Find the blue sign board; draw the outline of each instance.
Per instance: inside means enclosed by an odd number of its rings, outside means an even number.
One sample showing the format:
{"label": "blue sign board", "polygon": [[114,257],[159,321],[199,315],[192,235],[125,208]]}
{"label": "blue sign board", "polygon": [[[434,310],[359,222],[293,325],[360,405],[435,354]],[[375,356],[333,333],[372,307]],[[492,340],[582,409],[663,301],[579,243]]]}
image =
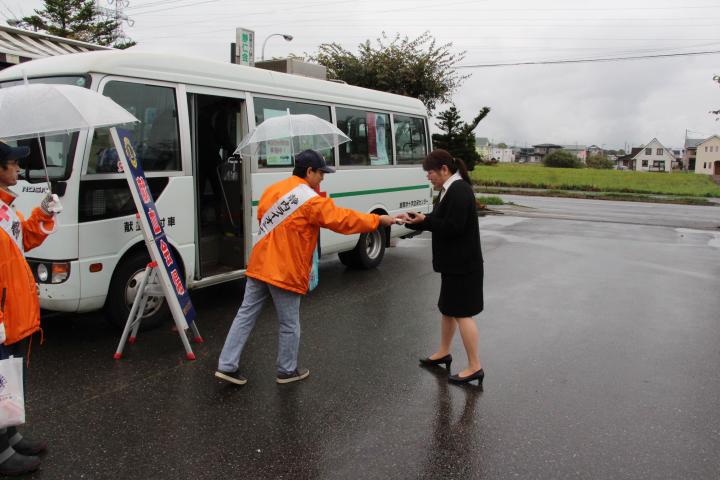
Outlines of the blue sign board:
{"label": "blue sign board", "polygon": [[[164,231],[157,209],[142,168],[132,145],[131,133],[125,129],[115,128],[124,154],[118,154],[128,178],[138,211],[146,219],[141,223],[152,258],[157,263],[160,276],[165,278],[164,284],[171,288],[188,325],[191,325],[195,318],[195,312],[178,264],[174,257],[170,244]],[[174,298],[167,298],[167,302],[172,302]]]}

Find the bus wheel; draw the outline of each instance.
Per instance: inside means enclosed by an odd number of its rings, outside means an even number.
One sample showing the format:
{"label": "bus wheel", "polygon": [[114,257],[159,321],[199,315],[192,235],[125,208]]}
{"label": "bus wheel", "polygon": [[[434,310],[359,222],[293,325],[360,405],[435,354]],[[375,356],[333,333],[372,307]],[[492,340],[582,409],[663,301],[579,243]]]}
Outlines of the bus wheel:
{"label": "bus wheel", "polygon": [[[129,313],[141,282],[144,276],[144,271],[150,260],[146,251],[139,251],[122,260],[124,261],[116,267],[110,286],[107,302],[107,318],[112,324],[122,328],[126,324]],[[140,325],[142,330],[152,329],[160,325],[171,314],[163,296],[150,296],[146,303],[142,320]]]}
{"label": "bus wheel", "polygon": [[386,228],[380,227],[372,232],[361,234],[357,243],[353,250],[342,252],[338,254],[341,262],[348,267],[363,269],[368,269],[376,267],[380,264],[384,256],[386,241]]}

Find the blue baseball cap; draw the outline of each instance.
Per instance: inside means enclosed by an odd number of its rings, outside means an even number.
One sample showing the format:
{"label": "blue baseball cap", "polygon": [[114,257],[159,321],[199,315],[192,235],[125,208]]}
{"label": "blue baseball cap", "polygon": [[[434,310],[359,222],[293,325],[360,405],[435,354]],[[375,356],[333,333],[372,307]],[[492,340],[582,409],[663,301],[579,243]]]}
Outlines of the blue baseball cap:
{"label": "blue baseball cap", "polygon": [[323,156],[318,152],[309,148],[300,153],[295,156],[295,167],[310,168],[328,173],[335,173],[335,169],[327,165]]}
{"label": "blue baseball cap", "polygon": [[27,157],[30,153],[30,148],[25,146],[19,147],[12,147],[3,142],[0,141],[0,165],[6,165],[8,161],[19,160]]}

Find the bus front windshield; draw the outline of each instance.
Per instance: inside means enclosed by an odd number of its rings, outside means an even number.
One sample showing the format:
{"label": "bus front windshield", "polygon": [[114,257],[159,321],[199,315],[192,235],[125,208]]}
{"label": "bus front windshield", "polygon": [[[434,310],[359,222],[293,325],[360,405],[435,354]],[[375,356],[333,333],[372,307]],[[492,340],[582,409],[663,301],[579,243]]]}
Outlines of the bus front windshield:
{"label": "bus front windshield", "polygon": [[[46,174],[42,159],[44,152],[47,168],[47,174],[51,180],[64,180],[68,179],[72,170],[72,165],[78,138],[78,132],[44,136],[32,138],[6,141],[11,146],[28,146],[31,152],[25,167],[21,172],[20,178],[33,183],[46,181]],[[91,85],[88,76],[64,76],[27,79],[29,83],[59,84],[72,85],[87,88]],[[23,80],[0,82],[0,88],[5,88],[22,84]]]}

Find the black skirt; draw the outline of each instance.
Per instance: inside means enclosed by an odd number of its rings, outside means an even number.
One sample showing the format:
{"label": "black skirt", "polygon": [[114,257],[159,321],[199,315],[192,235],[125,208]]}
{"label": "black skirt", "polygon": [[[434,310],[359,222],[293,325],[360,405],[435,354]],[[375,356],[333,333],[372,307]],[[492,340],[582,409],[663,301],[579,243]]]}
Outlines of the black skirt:
{"label": "black skirt", "polygon": [[465,274],[441,274],[441,287],[438,305],[441,314],[452,317],[471,317],[480,313],[484,309],[483,292],[483,269]]}

